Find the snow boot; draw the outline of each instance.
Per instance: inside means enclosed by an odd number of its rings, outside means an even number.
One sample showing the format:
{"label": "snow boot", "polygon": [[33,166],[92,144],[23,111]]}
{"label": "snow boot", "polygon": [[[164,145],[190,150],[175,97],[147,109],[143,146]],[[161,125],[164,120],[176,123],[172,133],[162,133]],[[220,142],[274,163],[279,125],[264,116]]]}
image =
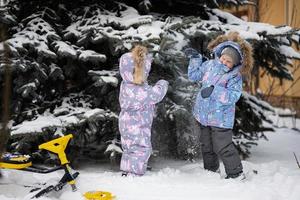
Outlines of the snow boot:
{"label": "snow boot", "polygon": [[148,171],[152,171],[152,167],[148,165],[147,166],[146,170]]}
{"label": "snow boot", "polygon": [[246,177],[244,173],[242,172],[235,174],[229,174],[224,178],[227,179],[231,179],[240,180],[241,181],[246,179]]}

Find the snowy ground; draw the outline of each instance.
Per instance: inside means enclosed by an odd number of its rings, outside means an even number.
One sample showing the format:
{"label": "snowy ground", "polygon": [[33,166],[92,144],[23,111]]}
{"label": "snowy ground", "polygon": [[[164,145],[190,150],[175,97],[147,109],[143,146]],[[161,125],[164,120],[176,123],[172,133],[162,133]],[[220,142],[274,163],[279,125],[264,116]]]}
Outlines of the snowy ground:
{"label": "snowy ground", "polygon": [[[117,200],[180,200],[184,199],[193,200],[215,200],[219,199],[226,200],[255,200],[259,199],[270,200],[300,200],[300,170],[297,166],[293,154],[294,151],[300,160],[300,132],[286,128],[279,128],[274,132],[265,133],[270,141],[260,141],[258,146],[253,148],[251,158],[243,162],[244,167],[248,178],[246,181],[228,180],[222,179],[219,174],[208,172],[203,169],[201,160],[193,163],[183,161],[167,160],[156,158],[152,163],[153,170],[149,172],[143,177],[121,177],[119,172],[114,171],[106,164],[84,164],[79,171],[80,175],[77,181],[78,191],[73,193],[68,185],[60,192],[54,192],[45,197],[41,197],[40,200],[84,200],[82,194],[87,191],[96,190],[109,191],[115,195]],[[62,174],[62,172],[56,172],[46,175],[36,174],[12,170],[2,170],[4,176],[0,181],[0,200],[22,200],[29,199],[28,193],[31,188],[25,187],[22,185],[31,185],[42,182],[56,182]],[[257,170],[259,174],[247,173],[253,169]],[[221,176],[224,176],[224,170],[222,167]]]}

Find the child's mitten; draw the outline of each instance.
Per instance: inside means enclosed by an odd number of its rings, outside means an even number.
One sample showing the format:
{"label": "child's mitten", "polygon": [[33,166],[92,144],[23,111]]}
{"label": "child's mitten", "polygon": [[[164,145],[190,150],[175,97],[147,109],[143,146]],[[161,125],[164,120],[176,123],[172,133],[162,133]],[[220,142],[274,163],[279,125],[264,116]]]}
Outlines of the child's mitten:
{"label": "child's mitten", "polygon": [[212,84],[211,86],[204,88],[201,90],[201,94],[202,98],[206,98],[210,97],[210,96],[212,93],[214,89],[214,87]]}

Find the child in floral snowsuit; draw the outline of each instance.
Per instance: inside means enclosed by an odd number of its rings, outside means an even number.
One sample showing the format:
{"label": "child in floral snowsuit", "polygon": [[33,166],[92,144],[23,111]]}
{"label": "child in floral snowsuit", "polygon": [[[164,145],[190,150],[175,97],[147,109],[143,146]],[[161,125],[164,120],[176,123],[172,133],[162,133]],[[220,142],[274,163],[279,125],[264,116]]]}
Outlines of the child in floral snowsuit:
{"label": "child in floral snowsuit", "polygon": [[235,115],[235,105],[242,93],[242,75],[249,71],[252,65],[252,57],[251,46],[245,41],[239,37],[237,33],[231,33],[227,36],[224,35],[220,36],[210,43],[209,47],[213,48],[214,59],[203,62],[202,57],[196,50],[190,48],[185,51],[186,55],[190,58],[188,69],[188,76],[191,81],[201,81],[202,86],[197,96],[193,112],[195,118],[200,123],[201,131],[200,139],[203,159],[205,169],[215,172],[219,170],[219,164],[218,157],[222,160],[228,178],[236,178],[243,174],[243,168],[237,151],[232,141],[233,132],[232,131]]}
{"label": "child in floral snowsuit", "polygon": [[119,129],[121,136],[122,147],[123,151],[120,168],[124,175],[130,174],[135,175],[143,175],[146,170],[148,160],[152,152],[151,139],[151,128],[153,119],[155,104],[161,101],[167,92],[168,82],[164,80],[160,80],[153,87],[147,84],[147,79],[151,66],[151,57],[147,54],[147,50],[144,46],[136,45],[130,53],[125,53],[120,59],[119,69],[123,80],[120,87],[120,92],[119,99],[121,110],[119,117]]}

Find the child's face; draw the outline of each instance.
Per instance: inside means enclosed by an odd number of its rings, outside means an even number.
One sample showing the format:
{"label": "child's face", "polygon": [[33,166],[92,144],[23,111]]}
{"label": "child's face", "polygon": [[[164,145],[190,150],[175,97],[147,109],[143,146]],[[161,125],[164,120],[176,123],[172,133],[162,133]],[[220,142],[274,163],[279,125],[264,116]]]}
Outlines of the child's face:
{"label": "child's face", "polygon": [[233,61],[231,57],[225,54],[220,57],[220,62],[225,65],[230,69],[233,67]]}

